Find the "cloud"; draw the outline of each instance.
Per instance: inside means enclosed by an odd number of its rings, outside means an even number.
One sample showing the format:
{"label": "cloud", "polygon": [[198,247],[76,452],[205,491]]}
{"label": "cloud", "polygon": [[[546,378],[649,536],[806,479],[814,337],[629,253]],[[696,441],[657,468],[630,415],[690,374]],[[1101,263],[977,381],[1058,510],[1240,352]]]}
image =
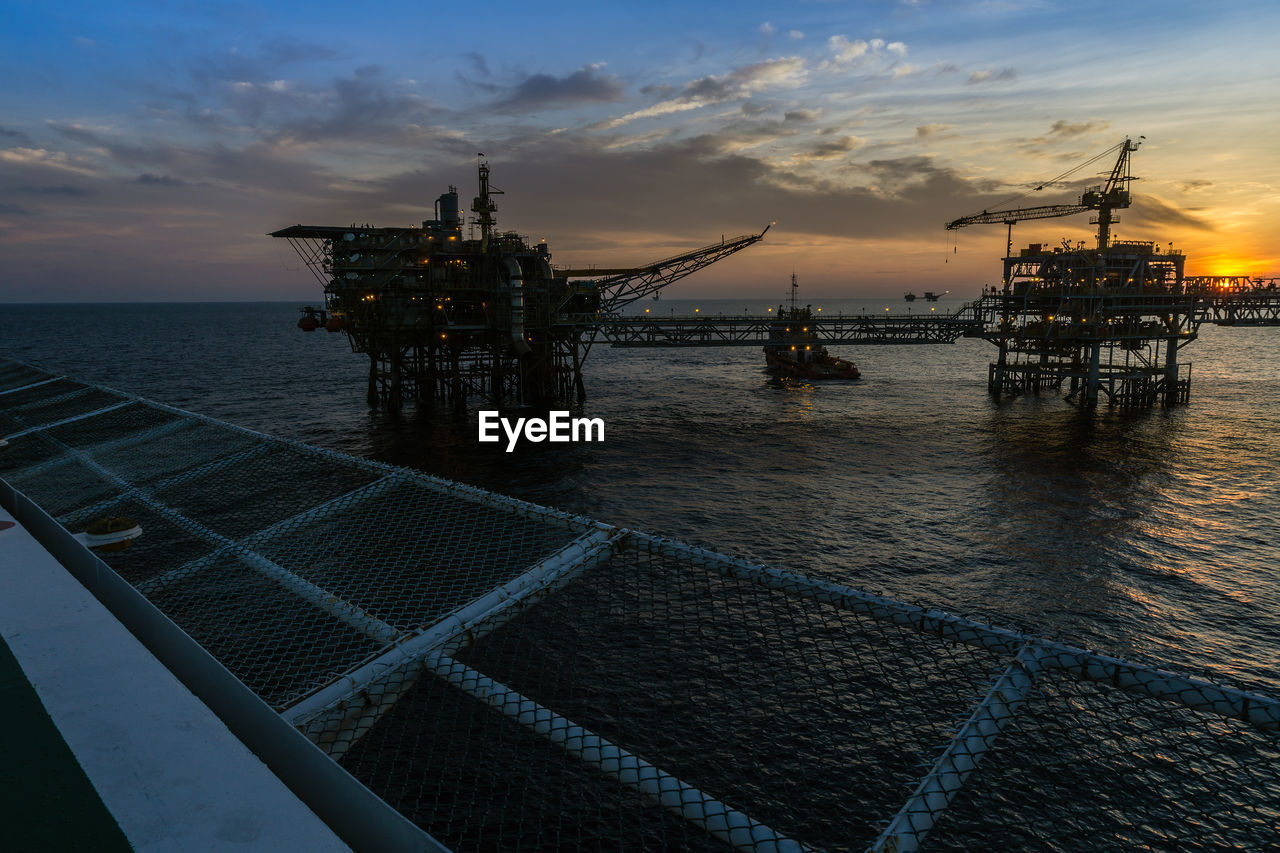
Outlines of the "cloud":
{"label": "cloud", "polygon": [[30,146],[32,143],[31,139],[23,132],[0,127],[0,144],[13,144],[21,146]]}
{"label": "cloud", "polygon": [[491,77],[491,72],[484,56],[476,52],[468,52],[464,54],[464,58],[469,62],[476,73],[484,77]]}
{"label": "cloud", "polygon": [[846,136],[839,139],[824,143],[804,152],[795,155],[795,159],[803,161],[812,160],[826,160],[838,158],[864,144],[864,140],[854,136]]}
{"label": "cloud", "polygon": [[62,151],[52,151],[42,148],[17,147],[0,151],[0,161],[20,165],[41,167],[87,175],[93,175],[94,171],[89,161],[81,157],[73,157]]}
{"label": "cloud", "polygon": [[57,133],[121,164],[135,166],[139,165],[176,164],[180,159],[184,149],[179,146],[164,144],[137,144],[123,141],[116,136],[79,124],[48,121],[47,126]]}
{"label": "cloud", "polygon": [[947,131],[953,129],[953,125],[933,123],[915,127],[915,134],[917,139],[936,138],[942,138]]}
{"label": "cloud", "polygon": [[1073,123],[1063,120],[1058,120],[1053,123],[1048,134],[1050,137],[1071,138],[1104,130],[1110,125],[1107,121],[1095,120]]}
{"label": "cloud", "polygon": [[1145,192],[1135,198],[1133,206],[1126,211],[1123,217],[1125,226],[1138,225],[1163,228],[1172,227],[1190,228],[1203,231],[1212,231],[1217,230],[1211,223],[1200,218],[1190,211],[1165,201],[1153,195]]}
{"label": "cloud", "polygon": [[759,30],[760,33],[765,36],[771,36],[776,30],[773,24],[767,21],[760,25]]}
{"label": "cloud", "polygon": [[713,104],[748,98],[756,92],[799,85],[805,77],[805,61],[798,56],[764,61],[735,69],[724,75],[710,75],[686,83],[679,95],[659,102],[649,107],[591,125],[588,129],[607,130],[638,119],[657,117],[700,108]]}
{"label": "cloud", "polygon": [[413,90],[410,82],[389,80],[381,66],[370,65],[355,69],[350,76],[334,78],[327,87],[295,84],[285,80],[270,80],[263,82],[238,81],[225,90],[225,101],[230,112],[246,125],[262,133],[265,138],[277,144],[303,144],[330,141],[345,141],[384,145],[421,145],[437,135],[431,125],[444,112],[439,107]]}
{"label": "cloud", "polygon": [[[519,203],[520,221],[504,220],[513,228],[547,237],[562,263],[637,263],[730,234],[745,233],[777,218],[781,233],[915,240],[939,232],[945,219],[972,209],[975,199],[993,191],[989,183],[968,179],[930,157],[914,157],[841,164],[838,183],[829,172],[802,175],[792,167],[842,157],[851,158],[860,141],[849,137],[806,153],[820,155],[808,160],[779,161],[770,154],[755,155],[737,145],[746,132],[729,139],[719,133],[623,148],[608,148],[603,135],[543,137],[528,144],[509,164],[492,160],[494,175],[506,193],[506,204]],[[459,179],[446,169],[389,175],[377,181],[374,196],[387,204],[419,205]],[[648,238],[658,249],[638,253],[637,241]],[[584,200],[570,209],[559,201],[567,196]],[[624,252],[611,243],[624,238],[631,247]],[[611,192],[597,192],[605,184]]]}
{"label": "cloud", "polygon": [[784,112],[784,121],[791,122],[812,122],[818,120],[822,115],[821,110],[805,109],[795,109]]}
{"label": "cloud", "polygon": [[215,143],[199,147],[145,139],[126,142],[112,134],[79,125],[48,122],[49,128],[85,146],[116,165],[135,171],[136,176],[120,183],[146,195],[146,205],[154,205],[154,186],[175,187],[184,184],[207,184],[219,190],[232,190],[243,195],[247,192],[275,204],[302,196],[315,198],[333,194],[334,176],[293,147],[271,140],[257,141],[238,147]]}
{"label": "cloud", "polygon": [[571,107],[580,104],[618,101],[624,96],[624,86],[616,76],[598,74],[604,63],[585,66],[566,76],[558,78],[548,74],[533,74],[514,86],[508,97],[493,104],[493,108],[501,112],[524,113]]}
{"label": "cloud", "polygon": [[1177,184],[1177,188],[1183,192],[1194,192],[1212,187],[1214,182],[1200,179],[1181,182]]}
{"label": "cloud", "polygon": [[899,58],[905,57],[908,51],[907,46],[901,41],[886,43],[884,39],[875,38],[868,41],[860,39],[851,41],[844,35],[835,35],[828,39],[828,48],[831,53],[831,59],[823,66],[846,66],[867,58],[891,54]]}
{"label": "cloud", "polygon": [[870,43],[861,39],[851,42],[843,35],[837,35],[828,38],[828,46],[832,54],[832,61],[836,64],[847,64],[866,55],[870,49]]}
{"label": "cloud", "polygon": [[805,38],[805,34],[799,30],[792,29],[788,31],[787,36],[789,39],[796,40],[801,40]]}
{"label": "cloud", "polygon": [[651,84],[643,87],[639,90],[641,94],[662,98],[666,98],[674,94],[678,91],[677,87],[667,84]]}
{"label": "cloud", "polygon": [[83,188],[67,184],[59,185],[25,185],[15,188],[16,192],[29,195],[48,196],[81,197],[91,195],[90,191]]}
{"label": "cloud", "polygon": [[931,157],[915,155],[900,158],[871,160],[863,168],[875,178],[875,185],[882,187],[887,194],[897,193],[902,188],[916,183],[942,171],[935,164]]}
{"label": "cloud", "polygon": [[273,68],[283,65],[337,59],[338,51],[325,45],[298,40],[290,37],[276,37],[264,43],[263,52],[269,59],[269,63]]}
{"label": "cloud", "polygon": [[773,142],[793,136],[800,132],[793,122],[775,120],[760,122],[737,122],[724,125],[714,133],[709,133],[702,136],[707,150],[714,149],[718,154],[731,153]]}
{"label": "cloud", "polygon": [[187,186],[188,182],[166,175],[157,175],[149,173],[142,173],[132,180],[134,183],[158,186],[174,187]]}
{"label": "cloud", "polygon": [[972,85],[983,83],[1010,82],[1016,79],[1017,74],[1014,68],[1005,68],[998,71],[991,69],[978,70],[972,73],[968,79],[967,83]]}
{"label": "cloud", "polygon": [[261,82],[280,76],[280,70],[291,65],[336,59],[338,52],[324,45],[301,41],[287,36],[268,40],[253,51],[246,51],[234,46],[218,52],[194,56],[188,63],[188,70],[193,80],[205,87],[214,86],[228,82]]}

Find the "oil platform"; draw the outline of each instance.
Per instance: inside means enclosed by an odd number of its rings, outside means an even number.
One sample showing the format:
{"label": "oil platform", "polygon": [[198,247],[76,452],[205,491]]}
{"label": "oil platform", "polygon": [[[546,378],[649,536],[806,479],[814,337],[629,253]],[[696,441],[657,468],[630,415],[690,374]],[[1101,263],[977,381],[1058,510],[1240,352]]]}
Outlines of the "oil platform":
{"label": "oil platform", "polygon": [[[626,316],[621,308],[762,239],[769,228],[631,269],[555,269],[545,241],[533,244],[517,233],[497,231],[489,167],[482,161],[466,237],[455,186],[436,200],[435,218],[409,228],[294,226],[270,234],[289,241],[325,289],[325,309],[305,308],[300,327],[347,332],[354,351],[369,355],[368,401],[395,411],[407,400],[464,402],[468,397],[531,405],[585,398],[583,363],[595,340],[619,347],[773,346],[779,343],[776,318],[740,316]],[[996,222],[1008,226],[1002,283],[955,313],[813,316],[793,344],[844,345],[952,344],[963,337],[982,337],[999,349],[988,369],[988,389],[994,396],[1060,391],[1078,405],[1093,406],[1102,400],[1127,409],[1189,402],[1191,365],[1180,360],[1179,351],[1196,339],[1201,322],[1230,326],[1280,326],[1280,290],[1275,279],[1184,276],[1185,255],[1159,243],[1112,239],[1117,211],[1130,207],[1131,157],[1142,141],[1128,138],[1053,180],[1061,180],[1089,164],[1116,155],[1106,182],[1083,193],[1077,203],[985,211],[948,222],[947,229]],[[1098,228],[1095,243],[1032,244],[1014,253],[1011,233],[1014,223],[1093,211]]]}
{"label": "oil platform", "polygon": [[[1186,402],[1190,392],[1190,364],[1179,364],[1178,351],[1195,339],[1203,314],[1204,283],[1184,278],[1184,254],[1156,243],[1112,240],[1110,227],[1119,220],[1114,211],[1130,207],[1131,155],[1140,146],[1140,140],[1127,139],[1093,159],[1117,155],[1106,184],[1081,194],[1079,203],[982,212],[946,223],[949,230],[975,224],[1000,223],[1009,227],[1001,288],[988,290],[971,308],[983,322],[983,337],[998,347],[998,359],[989,365],[988,388],[994,395],[1068,389],[1068,399],[1095,406],[1101,394],[1120,407],[1138,408]],[[1012,247],[1012,226],[1019,221],[1062,216],[1096,210],[1097,238],[1094,246],[1064,241],[1058,246],[1034,243],[1014,254]]]}
{"label": "oil platform", "polygon": [[581,368],[598,330],[597,318],[659,291],[662,287],[759,241],[768,230],[729,239],[640,267],[622,269],[554,270],[546,241],[531,243],[518,233],[498,231],[495,218],[497,189],[491,186],[488,162],[478,165],[479,191],[472,204],[466,237],[457,188],[452,186],[435,201],[435,219],[423,221],[421,227],[321,226],[295,225],[269,235],[288,240],[325,289],[325,309],[304,309],[301,328],[347,332],[353,351],[369,355],[368,401],[397,411],[406,399],[464,401],[469,395],[530,405],[586,397]]}

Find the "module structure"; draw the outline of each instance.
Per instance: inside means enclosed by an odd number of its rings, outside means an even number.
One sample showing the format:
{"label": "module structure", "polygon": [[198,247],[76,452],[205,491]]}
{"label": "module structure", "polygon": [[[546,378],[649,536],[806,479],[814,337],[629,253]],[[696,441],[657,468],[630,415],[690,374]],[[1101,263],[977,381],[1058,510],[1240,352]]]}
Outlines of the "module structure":
{"label": "module structure", "polygon": [[[1141,408],[1189,401],[1191,365],[1179,363],[1178,351],[1195,339],[1203,317],[1202,290],[1184,279],[1184,254],[1153,242],[1112,240],[1111,227],[1118,220],[1113,211],[1130,207],[1130,158],[1141,142],[1127,139],[1100,155],[1118,154],[1105,185],[1083,192],[1078,203],[984,212],[947,223],[948,230],[974,224],[1002,223],[1010,228],[1001,287],[988,289],[972,308],[985,325],[981,336],[998,347],[997,360],[989,365],[988,389],[994,395],[1066,390],[1068,399],[1095,406],[1101,395],[1123,408]],[[1012,249],[1012,226],[1018,221],[1055,217],[1096,210],[1097,239],[1093,246],[1065,241],[1058,247],[1035,243],[1016,253]]]}
{"label": "module structure", "polygon": [[1184,255],[1171,249],[1163,251],[1154,243],[1115,241],[1100,249],[1066,244],[1050,248],[1035,243],[1004,260],[1004,287],[985,295],[979,303],[987,321],[983,337],[998,346],[998,359],[989,365],[988,388],[994,395],[1066,389],[1068,398],[1093,406],[1103,394],[1110,402],[1129,408],[1188,402],[1190,390],[1190,364],[1179,364],[1178,351],[1196,338],[1199,321],[1196,296],[1184,287]]}
{"label": "module structure", "polygon": [[421,222],[421,227],[323,226],[296,225],[270,234],[288,240],[325,288],[324,309],[306,308],[298,326],[309,332],[321,327],[348,335],[353,350],[369,357],[368,404],[397,411],[407,400],[460,402],[474,396],[503,403],[537,405],[586,397],[582,369],[601,318],[763,238],[764,232],[735,238],[640,267],[605,270],[554,270],[547,243],[496,229],[494,195],[487,162],[478,166],[479,191],[464,222],[456,187],[451,186],[435,202],[435,218]]}

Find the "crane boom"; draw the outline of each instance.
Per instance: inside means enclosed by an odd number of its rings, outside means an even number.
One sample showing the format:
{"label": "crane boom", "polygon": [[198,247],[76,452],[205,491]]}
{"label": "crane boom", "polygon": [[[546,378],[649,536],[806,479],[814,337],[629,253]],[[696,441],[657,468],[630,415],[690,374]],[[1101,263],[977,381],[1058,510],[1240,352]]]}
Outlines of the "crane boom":
{"label": "crane boom", "polygon": [[757,234],[742,235],[636,268],[597,270],[564,270],[558,274],[570,278],[588,278],[605,274],[604,278],[598,278],[595,283],[601,294],[601,310],[605,313],[612,313],[625,305],[656,293],[668,285],[694,272],[760,241],[772,225]]}
{"label": "crane boom", "polygon": [[977,224],[1012,224],[1019,221],[1059,217],[1086,211],[1091,208],[1080,205],[1049,205],[1004,211],[986,211],[954,220],[946,225],[946,230],[954,230],[965,226]]}
{"label": "crane boom", "polygon": [[959,218],[946,224],[946,230],[952,230],[974,224],[1006,224],[1010,230],[1009,249],[1011,252],[1011,229],[1013,224],[1020,221],[1058,217],[1094,210],[1098,210],[1098,247],[1101,251],[1109,246],[1110,228],[1116,220],[1113,210],[1128,208],[1132,200],[1127,184],[1134,179],[1130,174],[1130,154],[1138,149],[1141,140],[1146,138],[1140,136],[1138,141],[1128,139],[1092,158],[1088,163],[1114,151],[1119,153],[1104,186],[1092,188],[1081,195],[1078,204],[1050,205],[1006,210],[986,211]]}

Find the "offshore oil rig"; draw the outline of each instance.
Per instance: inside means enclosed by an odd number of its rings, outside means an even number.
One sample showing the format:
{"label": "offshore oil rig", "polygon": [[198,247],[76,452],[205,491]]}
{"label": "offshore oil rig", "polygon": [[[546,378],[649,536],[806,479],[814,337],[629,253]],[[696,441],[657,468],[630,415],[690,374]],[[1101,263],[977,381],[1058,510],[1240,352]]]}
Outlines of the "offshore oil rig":
{"label": "offshore oil rig", "polygon": [[[701,347],[714,346],[946,344],[964,337],[983,337],[999,349],[988,369],[988,389],[994,396],[1064,391],[1075,404],[1094,407],[1101,399],[1127,409],[1186,402],[1190,394],[1190,366],[1178,357],[1205,322],[1228,326],[1280,326],[1280,293],[1275,279],[1184,276],[1185,255],[1155,242],[1113,240],[1110,232],[1120,210],[1130,207],[1131,157],[1142,140],[1123,140],[1047,184],[1115,154],[1106,183],[1083,192],[1077,203],[985,211],[948,222],[948,229],[993,222],[1008,226],[1002,283],[953,314],[813,315],[794,341],[782,316],[627,316],[621,308],[760,240],[769,228],[632,269],[555,269],[546,242],[531,244],[517,233],[497,231],[488,163],[479,164],[479,185],[466,238],[455,186],[436,200],[435,218],[409,228],[294,226],[271,234],[289,241],[325,289],[324,309],[305,308],[301,328],[348,332],[353,350],[369,356],[368,401],[397,411],[405,400],[461,402],[472,396],[508,403],[537,405],[585,397],[582,365],[593,343],[601,338],[614,347]],[[1011,233],[1014,223],[1093,211],[1098,229],[1095,243],[1032,244],[1014,253]]]}
{"label": "offshore oil rig", "polygon": [[[1280,298],[1275,281],[1237,276],[1184,276],[1184,253],[1155,242],[1113,240],[1110,233],[1118,210],[1130,207],[1131,157],[1145,137],[1127,139],[1047,183],[1051,183],[1112,154],[1117,156],[1105,184],[1086,190],[1075,203],[986,211],[947,222],[947,230],[978,224],[1005,224],[1008,228],[1001,288],[989,288],[968,310],[983,324],[980,336],[998,346],[998,359],[989,365],[988,388],[995,395],[1067,390],[1067,397],[1090,407],[1103,397],[1125,409],[1188,402],[1190,393],[1190,364],[1179,363],[1179,351],[1198,337],[1199,324],[1280,326]],[[1098,231],[1093,246],[1063,240],[1057,247],[1035,242],[1014,253],[1011,228],[1018,222],[1091,212]]]}
{"label": "offshore oil rig", "polygon": [[495,194],[487,161],[478,165],[479,191],[469,210],[474,214],[465,237],[457,189],[452,186],[435,202],[435,218],[407,228],[359,226],[291,226],[269,235],[288,240],[325,289],[325,308],[306,308],[298,326],[309,331],[320,327],[348,333],[353,351],[369,355],[368,404],[398,410],[405,399],[461,401],[472,395],[530,405],[586,397],[581,368],[598,331],[598,316],[616,313],[621,307],[761,240],[769,228],[638,267],[621,269],[554,270],[546,241],[533,244],[517,233],[497,231]]}
{"label": "offshore oil rig", "polygon": [[[1171,404],[1188,401],[1190,390],[1190,364],[1179,364],[1178,351],[1196,338],[1202,312],[1203,282],[1184,279],[1184,254],[1156,243],[1111,240],[1111,226],[1119,221],[1114,211],[1130,207],[1131,156],[1143,139],[1127,139],[1080,166],[1114,153],[1117,157],[1105,184],[1085,191],[1076,203],[983,212],[948,222],[947,230],[978,224],[999,223],[1008,227],[1002,286],[985,292],[973,308],[985,325],[981,336],[998,346],[998,360],[989,365],[988,388],[994,395],[1059,390],[1068,382],[1068,398],[1093,406],[1101,394],[1123,407],[1146,408],[1160,401]],[[1098,226],[1095,246],[1065,241],[1055,247],[1036,242],[1015,254],[1012,247],[1012,226],[1019,221],[1070,215],[1090,211],[1098,213],[1090,222]]]}

